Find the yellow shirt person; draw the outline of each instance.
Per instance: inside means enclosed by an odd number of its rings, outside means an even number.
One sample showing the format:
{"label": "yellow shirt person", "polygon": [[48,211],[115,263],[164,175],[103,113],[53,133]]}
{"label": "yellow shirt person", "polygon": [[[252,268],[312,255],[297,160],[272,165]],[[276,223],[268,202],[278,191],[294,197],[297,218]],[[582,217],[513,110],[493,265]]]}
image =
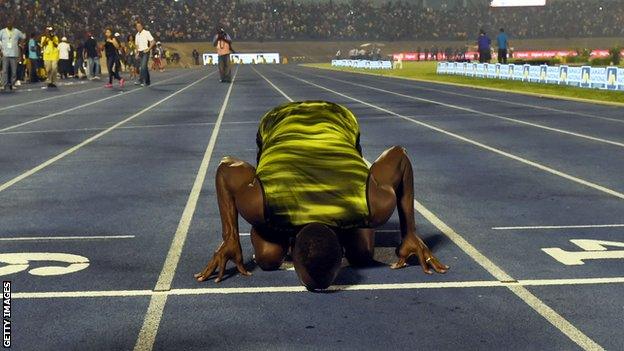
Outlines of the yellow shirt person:
{"label": "yellow shirt person", "polygon": [[59,38],[55,35],[51,36],[43,36],[41,40],[41,45],[43,53],[43,57],[44,61],[54,61],[59,60],[59,48],[58,50]]}

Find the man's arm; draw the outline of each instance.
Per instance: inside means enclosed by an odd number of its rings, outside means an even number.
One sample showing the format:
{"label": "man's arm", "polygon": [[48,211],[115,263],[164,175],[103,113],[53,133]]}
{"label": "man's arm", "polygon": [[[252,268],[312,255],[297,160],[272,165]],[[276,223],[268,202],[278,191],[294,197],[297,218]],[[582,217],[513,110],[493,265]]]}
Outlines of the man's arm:
{"label": "man's arm", "polygon": [[264,201],[261,188],[255,179],[255,169],[247,163],[227,156],[221,162],[217,170],[216,181],[217,198],[222,227],[222,243],[215,252],[213,257],[202,272],[194,276],[199,281],[205,281],[218,269],[217,283],[222,280],[227,262],[231,260],[235,263],[240,274],[251,275],[244,267],[239,235],[238,220],[239,211],[243,218],[253,225],[264,222]]}

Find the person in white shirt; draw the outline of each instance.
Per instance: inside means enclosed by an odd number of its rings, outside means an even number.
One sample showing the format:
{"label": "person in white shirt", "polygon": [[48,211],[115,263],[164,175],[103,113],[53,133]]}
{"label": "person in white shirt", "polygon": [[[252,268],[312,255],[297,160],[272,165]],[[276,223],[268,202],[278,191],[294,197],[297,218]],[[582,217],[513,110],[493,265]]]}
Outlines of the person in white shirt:
{"label": "person in white shirt", "polygon": [[153,37],[149,31],[145,30],[141,22],[136,22],[136,27],[137,33],[135,36],[135,43],[137,50],[136,58],[140,61],[140,80],[135,84],[141,84],[141,86],[148,86],[151,84],[148,66],[148,63],[151,50],[155,47],[155,41]]}
{"label": "person in white shirt", "polygon": [[62,37],[61,42],[58,46],[59,52],[59,61],[58,65],[60,74],[62,79],[66,79],[72,72],[70,57],[71,47],[66,37]]}
{"label": "person in white shirt", "polygon": [[1,30],[0,31],[0,50],[2,53],[2,83],[1,90],[5,90],[6,88],[13,89],[17,79],[17,66],[18,58],[20,53],[19,42],[25,39],[25,35],[19,30],[13,27],[13,20],[10,18],[7,22],[7,27]]}

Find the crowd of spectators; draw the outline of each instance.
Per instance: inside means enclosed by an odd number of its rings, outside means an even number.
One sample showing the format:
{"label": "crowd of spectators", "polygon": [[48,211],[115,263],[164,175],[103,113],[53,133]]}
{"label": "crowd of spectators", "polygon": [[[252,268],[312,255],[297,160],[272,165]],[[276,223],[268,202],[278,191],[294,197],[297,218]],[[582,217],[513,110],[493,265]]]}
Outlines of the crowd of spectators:
{"label": "crowd of spectators", "polygon": [[16,16],[15,23],[27,32],[37,31],[48,25],[56,26],[61,34],[70,37],[81,37],[85,31],[101,33],[105,27],[112,26],[123,33],[140,16],[158,39],[164,41],[206,41],[211,39],[217,24],[223,25],[233,37],[239,40],[443,40],[472,40],[479,28],[494,29],[505,27],[516,39],[531,38],[624,36],[624,8],[619,1],[597,0],[549,0],[546,7],[510,8],[490,8],[487,1],[476,3],[472,1],[457,6],[429,7],[423,1],[390,1],[383,3],[359,0],[344,1],[258,0],[253,1],[245,0],[132,0],[7,0],[0,3],[0,24],[9,15]]}

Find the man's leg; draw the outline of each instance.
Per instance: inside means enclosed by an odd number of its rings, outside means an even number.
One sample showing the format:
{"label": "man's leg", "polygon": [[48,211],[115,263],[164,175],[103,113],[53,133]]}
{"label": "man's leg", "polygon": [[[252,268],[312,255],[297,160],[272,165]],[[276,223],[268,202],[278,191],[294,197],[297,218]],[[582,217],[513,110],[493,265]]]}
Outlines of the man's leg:
{"label": "man's leg", "polygon": [[58,65],[58,61],[56,60],[51,60],[50,63],[50,68],[49,77],[51,84],[55,84],[57,79]]}
{"label": "man's leg", "polygon": [[2,77],[1,81],[2,85],[2,89],[8,87],[9,83],[9,58],[7,57],[2,57]]}
{"label": "man's leg", "polygon": [[287,255],[289,246],[289,236],[286,234],[280,235],[280,233],[272,233],[265,228],[260,226],[253,226],[251,230],[251,241],[254,249],[255,261],[261,269],[268,271],[279,269],[284,258]]}
{"label": "man's leg", "polygon": [[391,216],[397,206],[400,219],[402,237],[409,233],[415,233],[414,203],[413,174],[412,166],[405,149],[399,146],[394,146],[383,153],[371,166],[368,187],[369,206],[371,213],[371,225],[374,227],[385,223]]}
{"label": "man's leg", "polygon": [[373,261],[375,237],[375,231],[371,228],[363,228],[345,231],[339,232],[339,239],[345,251],[345,256],[351,265],[358,267],[370,265]]}
{"label": "man's leg", "polygon": [[225,79],[225,64],[226,66],[225,60],[225,56],[223,55],[219,55],[218,58],[218,67],[220,76],[220,80],[223,82]]}
{"label": "man's leg", "polygon": [[17,76],[17,58],[15,57],[9,57],[8,60],[10,67],[10,87],[15,87],[16,82],[18,77]]}

